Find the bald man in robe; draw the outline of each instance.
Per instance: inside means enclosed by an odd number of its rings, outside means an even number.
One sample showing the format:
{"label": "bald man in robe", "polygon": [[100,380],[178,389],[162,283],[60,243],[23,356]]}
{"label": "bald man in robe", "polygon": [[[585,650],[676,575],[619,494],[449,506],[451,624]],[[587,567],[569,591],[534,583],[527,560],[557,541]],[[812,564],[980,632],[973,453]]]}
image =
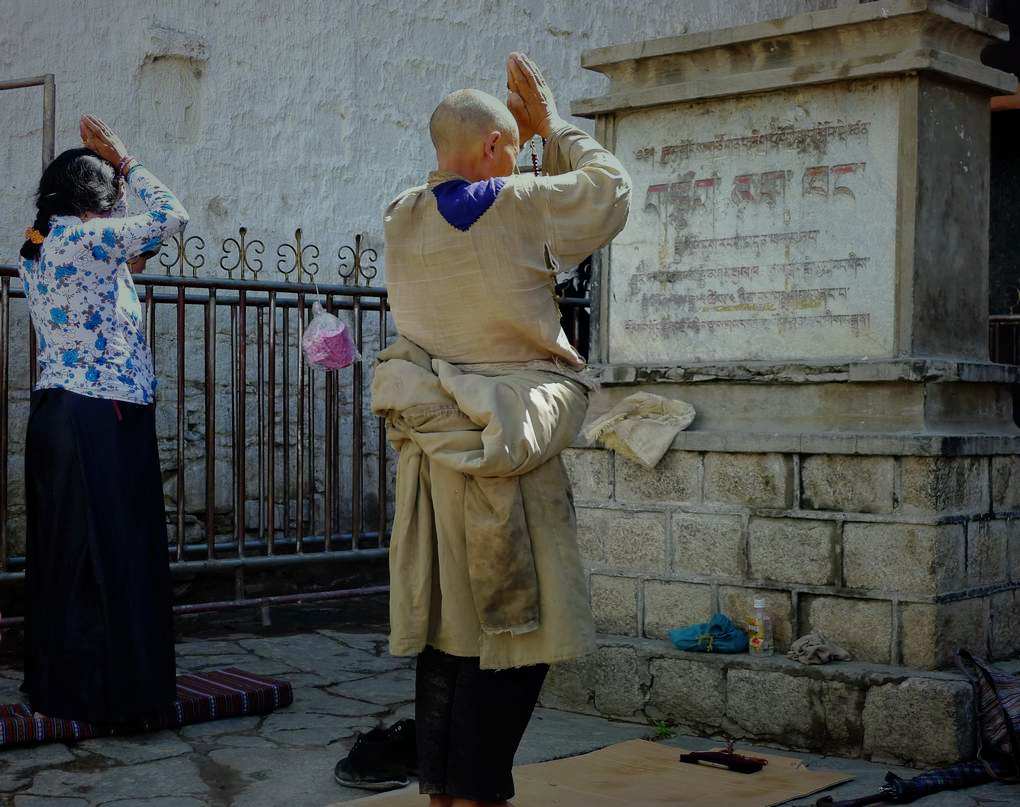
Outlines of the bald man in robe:
{"label": "bald man in robe", "polygon": [[[385,212],[386,281],[393,318],[401,340],[381,357],[373,390],[373,409],[387,419],[392,440],[399,448],[396,514],[391,550],[391,653],[417,656],[416,716],[420,788],[434,807],[505,804],[513,795],[512,763],[550,664],[573,660],[594,650],[594,631],[578,549],[571,488],[559,453],[577,434],[592,386],[582,373],[586,364],[562,331],[554,287],[557,272],[574,266],[610,241],[624,227],[629,209],[630,180],[620,162],[593,138],[560,118],[552,93],[536,64],[517,52],[508,59],[508,103],[476,90],[460,90],[441,100],[429,123],[438,163],[425,184],[398,195]],[[514,173],[522,145],[537,134],[545,141],[542,176]],[[451,445],[469,445],[478,438],[478,449],[455,454]]]}

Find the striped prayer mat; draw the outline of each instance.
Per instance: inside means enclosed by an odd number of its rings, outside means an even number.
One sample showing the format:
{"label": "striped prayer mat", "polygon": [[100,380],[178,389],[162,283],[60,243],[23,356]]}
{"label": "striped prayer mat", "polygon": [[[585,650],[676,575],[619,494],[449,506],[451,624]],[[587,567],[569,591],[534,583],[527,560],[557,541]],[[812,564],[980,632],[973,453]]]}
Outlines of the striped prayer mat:
{"label": "striped prayer mat", "polygon": [[49,742],[72,742],[102,736],[154,731],[215,720],[248,715],[263,715],[293,703],[293,689],[287,681],[257,675],[234,668],[181,675],[176,678],[177,700],[168,708],[154,717],[129,726],[103,726],[70,720],[33,717],[32,710],[25,704],[0,705],[0,748],[4,748]]}

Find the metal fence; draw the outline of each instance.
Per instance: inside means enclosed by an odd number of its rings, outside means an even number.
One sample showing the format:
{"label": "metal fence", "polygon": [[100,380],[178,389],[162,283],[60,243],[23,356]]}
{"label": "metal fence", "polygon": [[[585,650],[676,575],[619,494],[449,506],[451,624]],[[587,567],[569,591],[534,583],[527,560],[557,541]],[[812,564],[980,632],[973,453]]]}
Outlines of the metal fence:
{"label": "metal fence", "polygon": [[989,336],[991,361],[1006,364],[1020,364],[1020,313],[1010,315],[996,315],[990,317],[990,332]]}
{"label": "metal fence", "polygon": [[37,87],[42,89],[41,155],[41,162],[43,171],[55,156],[55,121],[56,87],[54,74],[45,74],[40,76],[0,81],[0,92],[7,90],[19,90]]}
{"label": "metal fence", "polygon": [[[292,240],[277,247],[274,270],[266,268],[266,245],[243,228],[221,243],[215,277],[199,273],[214,268],[202,237],[176,237],[148,264],[147,274],[135,276],[160,385],[157,418],[171,540],[168,549],[174,574],[234,571],[239,579],[235,600],[177,606],[179,612],[337,598],[386,591],[381,587],[245,597],[243,570],[325,561],[364,561],[387,555],[392,465],[382,423],[371,415],[367,396],[371,362],[392,336],[385,289],[375,285],[377,253],[360,237],[335,251],[335,281],[321,282],[319,247],[304,242],[300,228]],[[36,375],[34,335],[15,267],[0,265],[0,449],[10,460],[0,466],[0,585],[23,578],[23,544],[11,528],[20,497],[18,481],[8,474],[19,463],[31,383]],[[316,301],[347,321],[364,360],[338,373],[323,373],[305,364],[299,345]],[[576,344],[586,349],[588,304],[586,279],[565,285],[561,302],[565,328]]]}

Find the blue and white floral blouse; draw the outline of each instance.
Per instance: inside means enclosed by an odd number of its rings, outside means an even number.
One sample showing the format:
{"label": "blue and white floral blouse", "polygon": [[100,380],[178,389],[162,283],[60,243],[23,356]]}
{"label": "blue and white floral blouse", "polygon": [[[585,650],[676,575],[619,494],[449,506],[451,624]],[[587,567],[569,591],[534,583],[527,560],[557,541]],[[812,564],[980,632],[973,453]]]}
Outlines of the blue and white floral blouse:
{"label": "blue and white floral blouse", "polygon": [[127,182],[147,209],[144,213],[128,216],[124,195],[109,216],[83,221],[75,216],[54,216],[37,261],[22,259],[19,267],[38,340],[39,375],[36,389],[61,388],[86,396],[146,404],[154,402],[156,386],[152,356],[144,336],[141,306],[127,262],[148,251],[158,251],[161,241],[185,228],[189,216],[177,198],[148,171],[137,165],[128,173]]}

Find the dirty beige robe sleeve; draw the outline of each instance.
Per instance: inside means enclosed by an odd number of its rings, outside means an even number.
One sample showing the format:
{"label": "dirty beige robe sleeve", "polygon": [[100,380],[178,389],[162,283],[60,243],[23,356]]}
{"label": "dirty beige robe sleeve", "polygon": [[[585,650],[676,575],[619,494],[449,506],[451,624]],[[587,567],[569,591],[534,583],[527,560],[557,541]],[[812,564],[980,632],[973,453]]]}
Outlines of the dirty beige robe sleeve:
{"label": "dirty beige robe sleeve", "polygon": [[604,246],[624,228],[629,214],[631,183],[630,177],[619,160],[592,137],[577,127],[564,123],[553,132],[546,142],[543,161],[544,176],[537,179],[534,193],[543,213],[549,250],[563,268],[575,265]]}

